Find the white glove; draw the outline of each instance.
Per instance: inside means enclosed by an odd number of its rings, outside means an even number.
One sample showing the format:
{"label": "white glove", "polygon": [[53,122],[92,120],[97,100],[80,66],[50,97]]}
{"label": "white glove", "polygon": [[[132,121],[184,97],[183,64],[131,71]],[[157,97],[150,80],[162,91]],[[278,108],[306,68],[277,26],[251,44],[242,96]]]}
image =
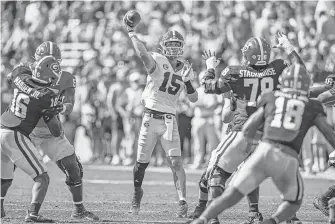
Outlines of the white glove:
{"label": "white glove", "polygon": [[332,151],[329,155],[328,165],[329,164],[331,166],[335,167],[335,151]]}
{"label": "white glove", "polygon": [[212,54],[210,50],[207,51],[204,51],[202,57],[206,60],[206,64],[207,70],[210,69],[214,69],[219,65],[220,61],[220,59],[217,59],[214,51]]}
{"label": "white glove", "polygon": [[273,48],[280,48],[284,49],[287,54],[289,54],[293,52],[294,51],[294,47],[293,46],[288,39],[287,35],[283,34],[285,33],[278,32],[277,36],[276,34],[276,39],[278,40],[278,44]]}
{"label": "white glove", "polygon": [[185,82],[190,81],[194,79],[194,75],[192,67],[192,63],[189,63],[189,61],[185,61],[184,63],[184,67],[182,69],[181,73],[182,77],[182,81]]}

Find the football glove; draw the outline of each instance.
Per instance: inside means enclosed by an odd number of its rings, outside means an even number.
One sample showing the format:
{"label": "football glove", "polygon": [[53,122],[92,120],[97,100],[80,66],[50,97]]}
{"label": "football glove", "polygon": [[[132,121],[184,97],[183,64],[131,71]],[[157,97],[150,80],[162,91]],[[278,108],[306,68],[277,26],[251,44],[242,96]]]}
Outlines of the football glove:
{"label": "football glove", "polygon": [[214,69],[219,65],[220,61],[220,59],[217,59],[216,56],[215,51],[213,52],[212,53],[209,49],[208,51],[204,51],[202,56],[206,62],[207,71],[209,69]]}
{"label": "football glove", "polygon": [[51,107],[47,109],[44,109],[42,112],[44,116],[48,116],[51,117],[57,115],[61,112],[62,112],[64,108],[63,104],[58,104],[58,105]]}
{"label": "football glove", "polygon": [[279,48],[284,49],[287,54],[289,54],[293,52],[294,51],[294,47],[293,46],[288,39],[287,35],[283,34],[285,33],[279,32],[278,32],[276,36],[277,41],[278,39],[278,44],[273,47],[275,48]]}
{"label": "football glove", "polygon": [[141,16],[140,15],[137,11],[133,10],[129,10],[125,15],[123,19],[123,22],[128,32],[134,32],[135,27],[136,27],[141,20]]}
{"label": "football glove", "polygon": [[182,77],[182,81],[185,82],[190,81],[194,79],[194,74],[192,68],[192,63],[189,63],[189,61],[185,61],[184,63],[184,67],[182,69],[181,73]]}

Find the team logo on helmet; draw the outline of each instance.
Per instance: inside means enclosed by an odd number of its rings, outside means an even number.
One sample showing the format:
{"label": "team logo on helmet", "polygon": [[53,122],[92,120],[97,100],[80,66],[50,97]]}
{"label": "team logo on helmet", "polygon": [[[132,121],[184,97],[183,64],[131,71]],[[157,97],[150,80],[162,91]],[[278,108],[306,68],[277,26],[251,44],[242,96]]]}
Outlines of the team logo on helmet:
{"label": "team logo on helmet", "polygon": [[166,64],[164,64],[163,67],[165,70],[168,70],[169,66]]}
{"label": "team logo on helmet", "polygon": [[50,66],[50,67],[54,72],[58,73],[62,72],[61,71],[60,67],[58,63],[52,63]]}

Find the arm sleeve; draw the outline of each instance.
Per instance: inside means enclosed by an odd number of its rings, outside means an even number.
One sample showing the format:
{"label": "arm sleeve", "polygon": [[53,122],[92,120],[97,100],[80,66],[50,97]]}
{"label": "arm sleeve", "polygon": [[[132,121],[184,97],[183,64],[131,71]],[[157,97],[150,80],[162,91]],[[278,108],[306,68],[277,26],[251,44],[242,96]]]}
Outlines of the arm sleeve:
{"label": "arm sleeve", "polygon": [[225,81],[224,76],[221,75],[219,79],[215,79],[215,71],[214,69],[211,69],[207,70],[204,77],[201,81],[202,85],[204,85],[204,92],[206,93],[217,94],[221,94],[230,91],[231,89],[230,85]]}

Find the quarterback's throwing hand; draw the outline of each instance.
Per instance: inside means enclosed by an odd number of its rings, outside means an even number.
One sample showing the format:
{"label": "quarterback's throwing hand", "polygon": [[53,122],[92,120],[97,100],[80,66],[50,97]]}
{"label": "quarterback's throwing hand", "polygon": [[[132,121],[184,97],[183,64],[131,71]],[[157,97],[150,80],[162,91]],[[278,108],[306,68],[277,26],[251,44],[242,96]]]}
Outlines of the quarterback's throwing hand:
{"label": "quarterback's throwing hand", "polygon": [[134,10],[131,10],[127,12],[123,19],[123,22],[126,27],[127,31],[129,32],[133,32],[135,28],[139,23],[141,21],[141,17],[139,13],[138,12]]}
{"label": "quarterback's throwing hand", "polygon": [[185,61],[184,63],[184,67],[182,69],[181,73],[183,82],[185,82],[193,80],[194,77],[192,69],[192,63],[189,63],[189,61]]}
{"label": "quarterback's throwing hand", "polygon": [[208,51],[204,51],[202,57],[205,59],[206,63],[207,69],[215,69],[220,62],[220,59],[217,59],[215,53],[215,51],[213,52],[212,53],[209,49]]}

